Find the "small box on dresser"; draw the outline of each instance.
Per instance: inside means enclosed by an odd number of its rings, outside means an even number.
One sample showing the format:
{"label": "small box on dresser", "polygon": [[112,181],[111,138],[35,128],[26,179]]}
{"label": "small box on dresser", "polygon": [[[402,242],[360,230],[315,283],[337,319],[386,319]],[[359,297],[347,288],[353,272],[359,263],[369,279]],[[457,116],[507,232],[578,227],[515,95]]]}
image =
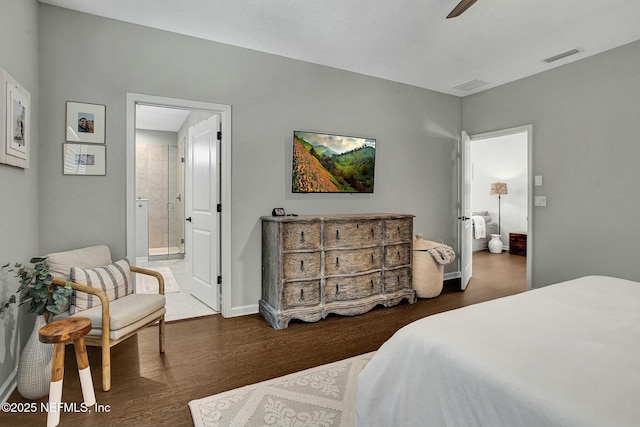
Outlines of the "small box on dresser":
{"label": "small box on dresser", "polygon": [[332,313],[344,315],[357,315],[368,311],[379,304],[387,306],[395,305],[405,298],[412,304],[417,300],[411,285],[413,215],[397,214],[300,216],[294,217],[262,217],[262,297],[259,303],[260,314],[276,329],[286,328],[292,318],[310,322],[317,321]]}

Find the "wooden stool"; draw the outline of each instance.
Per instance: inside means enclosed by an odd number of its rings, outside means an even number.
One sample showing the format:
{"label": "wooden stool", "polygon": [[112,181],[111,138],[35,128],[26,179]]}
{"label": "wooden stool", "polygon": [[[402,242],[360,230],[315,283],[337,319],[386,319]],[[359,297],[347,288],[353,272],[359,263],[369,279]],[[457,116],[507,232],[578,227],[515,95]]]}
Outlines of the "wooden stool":
{"label": "wooden stool", "polygon": [[85,344],[84,337],[92,328],[91,320],[87,318],[78,317],[54,321],[39,329],[39,340],[44,343],[54,344],[51,380],[49,396],[49,408],[47,420],[47,427],[54,427],[58,425],[60,418],[64,366],[65,344],[70,341],[74,342],[75,351],[84,402],[88,406],[93,406],[96,402],[92,379]]}

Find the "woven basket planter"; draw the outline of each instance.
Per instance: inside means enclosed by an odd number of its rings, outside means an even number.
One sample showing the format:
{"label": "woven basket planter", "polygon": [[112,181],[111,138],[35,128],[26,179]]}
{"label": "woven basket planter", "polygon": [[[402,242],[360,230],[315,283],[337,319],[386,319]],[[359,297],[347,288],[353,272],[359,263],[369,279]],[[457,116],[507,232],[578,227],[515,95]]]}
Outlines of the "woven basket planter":
{"label": "woven basket planter", "polygon": [[442,243],[430,241],[424,239],[420,237],[414,237],[413,242],[413,272],[412,276],[413,288],[416,292],[417,297],[422,298],[430,298],[437,297],[442,292],[443,286],[444,266],[436,262],[428,250],[444,245]]}

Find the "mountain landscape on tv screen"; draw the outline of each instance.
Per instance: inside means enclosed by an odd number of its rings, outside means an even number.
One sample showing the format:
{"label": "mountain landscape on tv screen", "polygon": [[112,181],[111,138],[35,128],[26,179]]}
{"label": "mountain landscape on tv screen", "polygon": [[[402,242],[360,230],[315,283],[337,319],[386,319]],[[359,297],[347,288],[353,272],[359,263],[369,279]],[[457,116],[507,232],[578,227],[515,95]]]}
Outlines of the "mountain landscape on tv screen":
{"label": "mountain landscape on tv screen", "polygon": [[308,193],[321,192],[372,193],[374,181],[375,140],[371,139],[301,132],[294,132],[292,189],[293,193]]}

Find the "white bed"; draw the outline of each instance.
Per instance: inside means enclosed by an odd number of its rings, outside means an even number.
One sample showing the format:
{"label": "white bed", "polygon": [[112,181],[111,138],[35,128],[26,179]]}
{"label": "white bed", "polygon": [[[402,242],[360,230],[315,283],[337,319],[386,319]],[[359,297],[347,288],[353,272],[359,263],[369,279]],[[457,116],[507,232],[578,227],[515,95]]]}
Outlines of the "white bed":
{"label": "white bed", "polygon": [[640,426],[640,283],[603,276],[589,276],[427,317],[404,327],[383,345],[359,376],[356,401],[356,427],[392,426],[450,427],[556,427],[609,427]]}

